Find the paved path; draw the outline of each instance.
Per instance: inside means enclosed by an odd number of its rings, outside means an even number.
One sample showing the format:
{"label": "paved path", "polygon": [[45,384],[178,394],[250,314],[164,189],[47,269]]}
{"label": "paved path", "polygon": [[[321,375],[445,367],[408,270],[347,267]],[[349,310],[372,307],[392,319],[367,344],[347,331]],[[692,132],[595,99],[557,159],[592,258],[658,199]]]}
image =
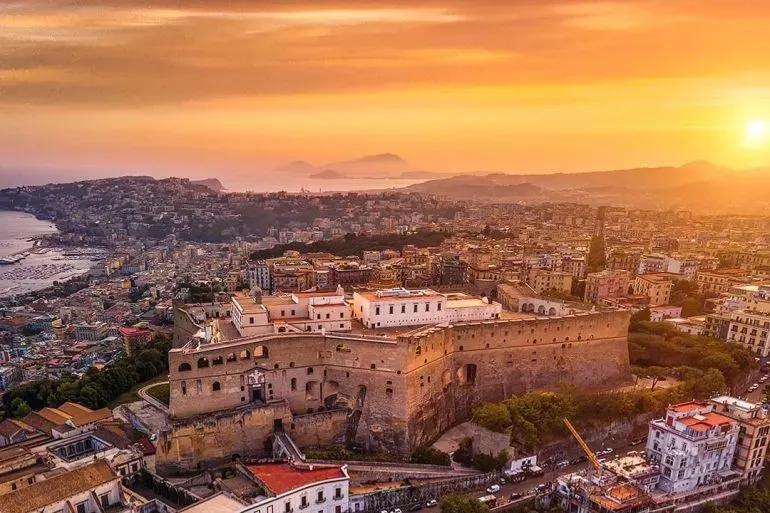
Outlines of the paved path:
{"label": "paved path", "polygon": [[141,398],[153,406],[159,409],[163,412],[167,414],[169,413],[169,409],[167,405],[156,399],[147,393],[147,390],[153,387],[158,385],[169,384],[168,381],[154,383],[146,386],[145,386],[138,390],[137,394]]}

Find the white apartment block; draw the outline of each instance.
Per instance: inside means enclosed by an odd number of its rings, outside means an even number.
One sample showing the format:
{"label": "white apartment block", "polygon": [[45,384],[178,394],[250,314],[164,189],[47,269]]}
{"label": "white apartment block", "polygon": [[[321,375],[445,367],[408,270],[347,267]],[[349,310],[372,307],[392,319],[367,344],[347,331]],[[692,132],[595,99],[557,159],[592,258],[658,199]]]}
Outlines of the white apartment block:
{"label": "white apartment block", "polygon": [[370,292],[355,292],[353,298],[353,317],[361,321],[364,327],[374,329],[378,328],[410,326],[493,319],[499,318],[502,308],[501,304],[494,302],[490,303],[486,298],[476,298],[462,294],[442,294],[429,289],[411,290],[396,288]]}
{"label": "white apartment block", "polygon": [[339,331],[351,331],[350,306],[346,303],[343,290],[339,288],[332,292],[301,292],[271,296],[263,296],[259,294],[235,294],[232,298],[232,321],[239,334],[244,337],[264,334]]}
{"label": "white apartment block", "polygon": [[646,451],[650,462],[659,464],[661,476],[658,487],[665,492],[678,493],[690,491],[701,485],[711,484],[725,478],[736,477],[741,474],[732,468],[739,434],[739,425],[737,421],[715,412],[713,404],[694,401],[669,407],[664,418],[650,421]]}

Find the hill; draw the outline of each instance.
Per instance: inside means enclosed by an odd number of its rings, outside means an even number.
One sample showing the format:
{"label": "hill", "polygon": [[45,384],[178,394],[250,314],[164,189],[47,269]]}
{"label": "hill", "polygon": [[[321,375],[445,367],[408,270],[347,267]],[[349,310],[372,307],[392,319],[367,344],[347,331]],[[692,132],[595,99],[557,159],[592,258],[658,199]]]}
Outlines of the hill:
{"label": "hill", "polygon": [[199,185],[206,187],[214,192],[223,192],[226,190],[222,183],[221,183],[219,179],[215,178],[209,178],[211,179],[195,180],[191,181],[192,184]]}

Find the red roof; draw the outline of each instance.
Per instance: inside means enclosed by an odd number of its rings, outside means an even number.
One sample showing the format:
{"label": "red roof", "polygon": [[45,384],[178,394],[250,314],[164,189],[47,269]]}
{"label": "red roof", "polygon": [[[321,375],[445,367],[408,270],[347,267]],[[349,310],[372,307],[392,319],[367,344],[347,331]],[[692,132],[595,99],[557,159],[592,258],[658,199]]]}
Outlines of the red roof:
{"label": "red roof", "polygon": [[676,413],[686,413],[691,411],[698,410],[706,406],[706,403],[695,401],[689,401],[691,402],[682,403],[672,406],[668,409]]}
{"label": "red roof", "polygon": [[262,482],[268,489],[277,495],[285,493],[292,490],[323,481],[347,478],[341,468],[337,467],[325,468],[316,468],[312,470],[294,467],[288,464],[283,463],[281,464],[272,464],[252,465],[247,467],[255,478]]}
{"label": "red roof", "polygon": [[692,430],[701,432],[706,431],[716,426],[730,425],[733,421],[729,418],[716,413],[711,412],[700,416],[687,417],[680,421]]}
{"label": "red roof", "polygon": [[119,331],[122,335],[131,337],[132,336],[144,336],[151,335],[152,332],[150,330],[143,328],[132,327],[126,326],[120,326]]}

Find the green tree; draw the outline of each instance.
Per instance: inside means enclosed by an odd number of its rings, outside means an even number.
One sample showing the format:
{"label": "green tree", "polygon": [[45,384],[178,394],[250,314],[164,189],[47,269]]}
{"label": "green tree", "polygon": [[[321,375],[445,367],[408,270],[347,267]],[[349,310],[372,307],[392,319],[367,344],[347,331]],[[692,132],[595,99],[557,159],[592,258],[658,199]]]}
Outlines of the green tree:
{"label": "green tree", "polygon": [[490,510],[486,505],[482,503],[476,498],[462,495],[447,495],[440,500],[439,504],[441,513],[486,513]]}
{"label": "green tree", "polygon": [[593,236],[590,243],[589,252],[587,259],[587,266],[588,272],[595,272],[603,270],[606,266],[606,256],[605,241],[603,236]]}
{"label": "green tree", "polygon": [[451,459],[449,454],[429,446],[420,446],[412,452],[411,461],[414,463],[441,465],[447,466],[451,465]]}
{"label": "green tree", "polygon": [[651,321],[651,313],[649,307],[646,307],[632,314],[630,322],[632,323],[644,321]]}
{"label": "green tree", "polygon": [[503,432],[510,427],[512,422],[510,413],[507,407],[501,403],[482,403],[473,408],[473,420],[481,426],[492,431],[499,432]]}
{"label": "green tree", "polygon": [[30,414],[32,410],[30,406],[23,399],[19,398],[15,398],[11,403],[11,415],[15,418],[21,418],[25,417]]}

